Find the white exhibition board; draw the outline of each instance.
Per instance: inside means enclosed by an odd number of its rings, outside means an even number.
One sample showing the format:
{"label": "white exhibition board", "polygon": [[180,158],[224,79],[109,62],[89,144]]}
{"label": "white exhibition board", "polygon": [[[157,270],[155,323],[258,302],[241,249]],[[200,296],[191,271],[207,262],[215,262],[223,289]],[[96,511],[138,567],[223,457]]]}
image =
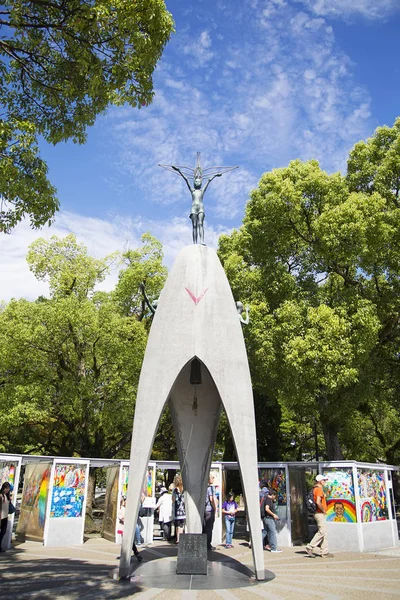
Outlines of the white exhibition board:
{"label": "white exhibition board", "polygon": [[90,461],[73,458],[69,459],[54,459],[50,479],[49,499],[48,497],[44,535],[44,546],[68,546],[79,545],[83,543],[87,493]]}
{"label": "white exhibition board", "polygon": [[214,546],[222,544],[222,513],[221,508],[225,498],[222,497],[222,469],[220,464],[213,463],[210,468],[210,472],[214,477],[214,483],[215,491],[217,499],[217,510],[215,516],[215,520],[212,535],[212,543]]}
{"label": "white exhibition board", "polygon": [[[22,461],[21,456],[14,456],[9,454],[5,455],[0,455],[0,488],[5,482],[9,482],[12,486],[11,500],[15,507],[17,506],[17,494],[18,490],[21,466]],[[13,528],[15,514],[13,514],[8,517],[7,531],[2,546],[4,550],[11,547],[12,532]]]}
{"label": "white exhibition board", "polygon": [[[143,504],[143,508],[152,508],[155,504],[156,469],[156,462],[149,462],[147,468],[142,488],[142,493],[144,497]],[[152,509],[147,517],[140,517],[141,535],[144,543],[149,544],[153,542],[154,516],[154,510]],[[128,488],[129,474],[129,460],[121,462],[119,481],[119,488],[117,501],[117,505],[119,508],[122,496],[126,497]],[[115,538],[117,542],[121,542],[121,538],[117,532],[118,530],[118,520],[117,518],[116,527]]]}

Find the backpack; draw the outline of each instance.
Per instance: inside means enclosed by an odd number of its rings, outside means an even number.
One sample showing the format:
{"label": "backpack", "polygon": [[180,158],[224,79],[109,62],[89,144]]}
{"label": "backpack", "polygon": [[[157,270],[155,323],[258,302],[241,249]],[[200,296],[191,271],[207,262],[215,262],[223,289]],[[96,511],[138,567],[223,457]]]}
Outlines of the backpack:
{"label": "backpack", "polygon": [[311,488],[307,494],[306,497],[306,506],[309,514],[315,514],[317,510],[317,506],[314,500],[314,488]]}

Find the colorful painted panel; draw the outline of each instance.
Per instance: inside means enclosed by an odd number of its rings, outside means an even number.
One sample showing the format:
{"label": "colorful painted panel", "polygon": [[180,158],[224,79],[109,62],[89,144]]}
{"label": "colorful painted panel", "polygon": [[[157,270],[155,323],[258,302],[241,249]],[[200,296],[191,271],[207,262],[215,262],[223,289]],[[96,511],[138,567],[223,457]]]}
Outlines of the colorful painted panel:
{"label": "colorful painted panel", "polygon": [[86,465],[70,464],[56,464],[55,469],[50,514],[50,518],[71,518],[82,517],[86,479]]}
{"label": "colorful painted panel", "polygon": [[13,486],[15,485],[15,481],[16,463],[8,461],[0,461],[0,488],[3,483],[9,482]]}
{"label": "colorful painted panel", "polygon": [[129,477],[129,467],[123,465],[122,469],[122,473],[121,478],[122,476],[121,487],[121,492],[122,496],[127,496]]}
{"label": "colorful painted panel", "polygon": [[17,534],[23,538],[27,538],[39,541],[43,541],[44,537],[44,528],[50,476],[51,472],[51,463],[47,462],[26,465],[21,503],[20,512],[17,527]]}
{"label": "colorful painted panel", "polygon": [[[143,486],[143,494],[147,497],[155,497],[155,465],[150,465],[147,469]],[[126,497],[128,489],[129,477],[129,466],[122,466],[121,485],[121,494]]]}
{"label": "colorful painted panel", "polygon": [[117,512],[119,475],[119,466],[115,465],[107,468],[107,479],[104,510],[102,533],[105,538],[115,542],[115,536]]}
{"label": "colorful painted panel", "polygon": [[286,473],[285,469],[278,469],[266,468],[268,469],[259,468],[258,471],[260,488],[264,487],[271,488],[277,490],[278,494],[278,506],[287,506],[286,483]]}
{"label": "colorful painted panel", "polygon": [[155,494],[155,465],[149,465],[147,471],[146,481],[146,485],[144,488],[144,492],[147,497],[153,497]]}
{"label": "colorful painted panel", "polygon": [[358,469],[357,472],[361,509],[361,518],[362,522],[368,522],[389,519],[388,510],[384,472],[372,469]]}
{"label": "colorful painted panel", "polygon": [[323,471],[323,475],[328,477],[328,481],[324,486],[324,491],[326,495],[328,508],[327,513],[327,520],[336,523],[343,523],[347,522],[354,523],[357,521],[354,486],[352,469],[341,469],[331,468]]}

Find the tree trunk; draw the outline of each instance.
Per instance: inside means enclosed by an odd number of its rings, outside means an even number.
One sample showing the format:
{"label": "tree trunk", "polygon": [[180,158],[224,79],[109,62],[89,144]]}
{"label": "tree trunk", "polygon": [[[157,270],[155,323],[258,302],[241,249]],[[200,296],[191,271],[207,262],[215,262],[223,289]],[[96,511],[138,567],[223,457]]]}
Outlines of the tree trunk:
{"label": "tree trunk", "polygon": [[88,487],[86,508],[85,521],[85,533],[93,533],[98,531],[94,522],[92,513],[93,509],[93,505],[95,498],[95,490],[96,478],[95,474],[96,472],[95,468],[89,468],[89,476]]}
{"label": "tree trunk", "polygon": [[321,416],[321,422],[325,441],[326,451],[326,460],[343,460],[344,458],[340,445],[338,435],[338,431],[339,429],[337,425],[331,422],[326,422]]}

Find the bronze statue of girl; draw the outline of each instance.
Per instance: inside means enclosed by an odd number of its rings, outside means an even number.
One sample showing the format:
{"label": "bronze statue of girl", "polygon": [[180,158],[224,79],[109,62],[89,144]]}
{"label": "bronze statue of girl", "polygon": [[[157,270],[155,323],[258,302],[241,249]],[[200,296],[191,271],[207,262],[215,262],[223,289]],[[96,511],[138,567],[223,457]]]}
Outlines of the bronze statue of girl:
{"label": "bronze statue of girl", "polygon": [[[221,176],[226,172],[238,168],[236,167],[211,167],[203,170],[200,165],[200,152],[197,152],[196,165],[195,170],[185,166],[163,165],[158,165],[178,174],[185,180],[192,197],[192,201],[191,212],[189,216],[192,221],[193,235],[193,243],[196,244],[199,242],[204,245],[204,219],[205,215],[203,199],[205,193],[212,180]],[[202,186],[204,176],[208,176],[205,186]],[[190,178],[193,178],[193,188],[190,182]]]}

